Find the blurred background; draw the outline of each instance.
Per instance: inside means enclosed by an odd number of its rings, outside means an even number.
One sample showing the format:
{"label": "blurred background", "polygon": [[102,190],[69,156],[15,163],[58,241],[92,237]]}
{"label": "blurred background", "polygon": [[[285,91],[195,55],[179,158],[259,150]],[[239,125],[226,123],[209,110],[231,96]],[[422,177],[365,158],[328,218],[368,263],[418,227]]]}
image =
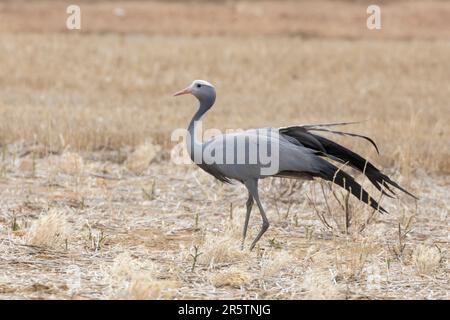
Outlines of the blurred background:
{"label": "blurred background", "polygon": [[171,94],[197,78],[206,79],[218,87],[218,101],[206,118],[206,125],[220,129],[262,126],[282,126],[300,123],[370,120],[353,129],[372,136],[380,143],[383,165],[388,166],[395,164],[405,172],[423,166],[428,170],[450,172],[449,156],[450,38],[450,3],[446,1],[380,1],[382,30],[368,30],[366,25],[368,1],[116,1],[78,1],[81,11],[81,30],[68,30],[66,10],[71,1],[54,0],[50,1],[0,1],[0,142],[4,144],[21,140],[39,144],[55,152],[69,146],[76,150],[118,149],[139,144],[150,137],[165,148],[170,146],[170,133],[174,128],[185,127],[194,111],[194,99],[172,99]]}

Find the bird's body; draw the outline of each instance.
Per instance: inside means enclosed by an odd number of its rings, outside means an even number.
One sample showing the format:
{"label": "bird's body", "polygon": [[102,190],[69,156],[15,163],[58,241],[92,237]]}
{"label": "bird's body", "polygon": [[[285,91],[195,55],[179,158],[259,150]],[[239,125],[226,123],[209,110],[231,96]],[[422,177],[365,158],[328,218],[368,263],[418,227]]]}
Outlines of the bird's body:
{"label": "bird's body", "polygon": [[[275,175],[282,171],[315,172],[319,163],[313,150],[306,148],[289,137],[279,133],[279,128],[265,128],[260,130],[253,129],[241,132],[216,136],[203,144],[204,153],[209,155],[209,150],[213,151],[213,155],[220,154],[223,161],[211,163],[207,166],[214,169],[227,178],[242,181],[254,178],[260,179]],[[265,153],[262,149],[274,144],[278,145],[277,155],[272,155],[278,159],[278,169],[276,173],[269,174],[265,174],[261,169],[269,166],[258,155]],[[246,157],[242,163],[238,163],[237,158],[237,154],[243,150]],[[226,157],[231,151],[233,158],[227,164]],[[253,163],[249,158],[252,149],[255,155]],[[243,144],[239,147],[235,141],[242,140]],[[226,147],[231,145],[231,149]],[[205,155],[202,160],[205,161]]]}
{"label": "bird's body", "polygon": [[365,174],[375,187],[388,196],[396,195],[391,188],[394,187],[414,197],[414,196],[390,179],[369,162],[354,152],[316,133],[322,131],[343,135],[355,136],[369,140],[378,151],[377,146],[370,138],[350,133],[332,130],[335,126],[349,124],[347,123],[295,126],[283,128],[263,128],[219,135],[203,143],[197,141],[197,124],[214,103],[216,96],[214,86],[203,80],[196,80],[187,88],[174,95],[191,93],[200,101],[200,106],[191,121],[188,128],[189,136],[187,140],[187,149],[193,161],[201,168],[223,182],[239,181],[245,185],[249,193],[243,236],[245,240],[252,205],[256,201],[263,221],[262,228],[250,247],[253,248],[270,225],[258,195],[258,181],[263,178],[270,177],[281,177],[299,179],[321,178],[339,185],[367,204],[381,212],[387,212],[350,175],[327,160],[334,160],[350,166]]}

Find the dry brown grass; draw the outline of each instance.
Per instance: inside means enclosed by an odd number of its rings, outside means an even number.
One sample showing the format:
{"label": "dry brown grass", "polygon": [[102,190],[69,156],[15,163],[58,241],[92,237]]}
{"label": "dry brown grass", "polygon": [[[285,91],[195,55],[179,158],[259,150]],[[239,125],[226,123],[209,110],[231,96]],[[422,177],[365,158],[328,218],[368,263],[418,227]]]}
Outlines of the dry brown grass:
{"label": "dry brown grass", "polygon": [[338,287],[334,281],[334,277],[330,271],[326,269],[315,268],[307,270],[304,274],[304,279],[301,285],[302,289],[305,293],[305,298],[310,299],[339,299],[343,298],[342,292],[340,294]]}
{"label": "dry brown grass", "polygon": [[442,257],[439,248],[435,247],[429,247],[421,245],[414,249],[412,256],[412,259],[417,269],[420,274],[429,274],[435,271],[441,261]]}
{"label": "dry brown grass", "polygon": [[211,281],[214,286],[218,288],[223,287],[229,286],[235,288],[240,288],[245,286],[249,284],[251,280],[251,276],[245,272],[238,268],[222,271],[217,272],[211,276]]}
{"label": "dry brown grass", "polygon": [[[0,3],[0,192],[3,198],[0,213],[0,298],[128,299],[219,298],[420,299],[449,299],[448,251],[450,148],[449,144],[450,46],[448,39],[448,4],[443,1],[392,1],[384,4],[385,30],[378,34],[366,33],[364,2],[313,1],[184,3],[142,2],[82,2],[86,28],[80,33],[62,32],[60,17],[63,2],[33,2],[25,7],[21,2],[9,1]],[[370,119],[350,129],[373,137],[382,149],[379,158],[364,144],[347,138],[344,143],[359,150],[421,198],[417,203],[407,198],[381,200],[391,215],[374,215],[366,225],[372,211],[350,199],[352,226],[344,228],[345,212],[328,192],[326,202],[317,183],[293,184],[284,180],[263,180],[260,193],[272,225],[253,253],[239,250],[247,195],[243,187],[223,185],[193,166],[174,166],[169,160],[171,130],[186,126],[196,106],[193,98],[175,99],[170,95],[196,78],[209,79],[218,89],[217,105],[207,114],[205,126],[222,129]],[[256,207],[251,217],[247,247],[261,225]],[[216,22],[192,18],[214,10]],[[127,12],[124,18],[112,17],[113,8],[120,6]],[[330,229],[319,220],[318,214],[333,222]],[[194,247],[199,255],[193,266]],[[22,19],[29,11],[30,19]]]}
{"label": "dry brown grass", "polygon": [[33,223],[28,234],[27,243],[31,245],[36,246],[55,248],[59,248],[65,244],[70,240],[70,226],[64,213],[59,212],[56,210],[53,210],[39,217],[38,220]]}
{"label": "dry brown grass", "polygon": [[202,247],[202,254],[199,258],[199,262],[205,264],[209,266],[213,266],[217,264],[228,263],[235,263],[244,260],[247,255],[247,252],[240,250],[240,240],[226,236],[210,235],[206,237],[205,242]]}
{"label": "dry brown grass", "polygon": [[146,170],[151,163],[153,159],[157,156],[161,149],[161,147],[150,142],[146,142],[135,149],[134,152],[129,155],[125,163],[126,167],[131,171],[135,173],[141,173]]}
{"label": "dry brown grass", "polygon": [[[114,298],[127,299],[202,298],[317,298],[321,299],[398,298],[446,298],[448,293],[448,230],[443,227],[449,224],[448,177],[412,179],[414,187],[423,189],[418,205],[383,200],[383,204],[391,211],[391,215],[377,216],[363,233],[342,234],[325,228],[316,215],[306,196],[312,183],[307,183],[290,196],[292,205],[276,195],[270,180],[262,181],[261,195],[272,225],[254,252],[240,251],[240,238],[246,195],[242,187],[221,185],[191,166],[169,167],[164,159],[153,162],[145,172],[137,176],[126,168],[125,164],[106,163],[101,160],[85,160],[82,172],[59,174],[57,167],[48,167],[47,158],[36,159],[36,176],[26,175],[8,157],[1,165],[6,165],[8,175],[0,180],[4,208],[0,217],[0,266],[4,272],[0,280],[0,295],[5,298]],[[49,235],[62,228],[49,228],[49,223],[42,224],[41,213],[48,208],[65,214],[65,221],[72,231],[68,243],[55,246],[30,246],[27,240],[35,225],[45,225]],[[402,239],[402,250],[399,255],[398,224],[407,225],[402,216],[403,210],[407,216],[414,214],[412,229]],[[261,224],[256,210],[251,217],[248,246]],[[150,199],[142,190],[143,185],[153,185],[155,195]],[[193,271],[192,249],[195,244],[200,255]],[[439,263],[433,250],[435,246],[439,247]],[[235,204],[230,222],[230,200]],[[427,250],[418,250],[425,241]],[[342,211],[335,207],[336,214],[342,215]],[[290,216],[285,215],[290,205]]]}
{"label": "dry brown grass", "polygon": [[[1,110],[0,139],[4,144],[22,140],[29,145],[42,144],[48,151],[57,152],[68,148],[73,151],[86,150],[118,150],[123,147],[143,144],[150,137],[166,148],[171,145],[170,134],[173,129],[185,127],[194,110],[195,102],[191,99],[174,99],[170,94],[189,83],[194,78],[206,78],[218,86],[218,104],[207,116],[205,126],[222,129],[285,125],[309,122],[329,122],[345,120],[370,120],[351,129],[374,137],[381,147],[381,156],[377,163],[400,168],[404,174],[424,166],[427,171],[450,171],[448,129],[449,65],[450,45],[446,42],[381,42],[289,39],[285,38],[258,39],[208,38],[166,38],[141,36],[13,35],[3,35],[1,44],[0,99]],[[370,149],[359,145],[364,154]],[[351,147],[357,142],[346,140]]]}
{"label": "dry brown grass", "polygon": [[169,291],[163,292],[164,289],[177,288],[177,282],[163,281],[156,279],[158,272],[157,266],[151,262],[141,261],[130,256],[128,252],[120,254],[115,258],[111,267],[105,274],[110,285],[110,298],[117,299],[150,300],[159,299],[167,299],[172,297]]}

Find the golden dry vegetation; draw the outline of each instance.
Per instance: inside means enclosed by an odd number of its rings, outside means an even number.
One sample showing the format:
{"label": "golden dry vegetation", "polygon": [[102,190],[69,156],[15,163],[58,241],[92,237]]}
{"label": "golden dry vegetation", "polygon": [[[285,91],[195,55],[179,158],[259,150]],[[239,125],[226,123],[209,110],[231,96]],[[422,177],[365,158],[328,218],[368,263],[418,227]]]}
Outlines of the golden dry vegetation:
{"label": "golden dry vegetation", "polygon": [[[450,80],[449,3],[442,1],[382,1],[383,30],[369,32],[365,25],[367,3],[360,1],[252,1],[245,2],[199,1],[190,2],[82,1],[82,32],[65,30],[65,1],[20,2],[10,1],[0,2],[0,190],[2,198],[0,221],[0,298],[128,299],[183,298],[228,298],[449,299],[449,202],[450,170]],[[367,120],[349,129],[373,137],[380,147],[380,157],[362,142],[346,138],[344,143],[361,151],[421,199],[416,202],[408,198],[381,200],[391,215],[378,215],[351,199],[346,211],[346,194],[313,181],[303,183],[284,180],[264,180],[260,189],[272,225],[254,252],[239,249],[246,195],[242,186],[221,185],[192,165],[174,165],[170,160],[172,130],[185,127],[196,107],[194,98],[174,98],[170,95],[200,77],[217,85],[218,102],[205,118],[205,127],[219,129]],[[256,207],[251,218],[251,238],[257,232],[260,222]]]}

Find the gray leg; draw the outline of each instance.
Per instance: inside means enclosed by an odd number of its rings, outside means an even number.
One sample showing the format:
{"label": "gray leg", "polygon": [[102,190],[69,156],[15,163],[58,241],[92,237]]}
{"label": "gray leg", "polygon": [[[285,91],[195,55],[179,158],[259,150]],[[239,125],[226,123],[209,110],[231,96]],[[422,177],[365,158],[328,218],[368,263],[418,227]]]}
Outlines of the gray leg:
{"label": "gray leg", "polygon": [[246,213],[244,226],[243,233],[243,237],[241,247],[242,250],[244,248],[244,244],[246,237],[248,226],[250,215],[252,208],[254,202],[253,197],[249,191],[248,201],[247,199],[246,206],[247,210]]}
{"label": "gray leg", "polygon": [[259,199],[258,188],[258,180],[252,180],[245,182],[245,184],[250,193],[257,204],[263,221],[261,230],[260,231],[253,242],[252,243],[250,247],[250,251],[251,249],[252,251],[256,244],[265,232],[266,232],[270,225],[266,215],[263,207]]}

